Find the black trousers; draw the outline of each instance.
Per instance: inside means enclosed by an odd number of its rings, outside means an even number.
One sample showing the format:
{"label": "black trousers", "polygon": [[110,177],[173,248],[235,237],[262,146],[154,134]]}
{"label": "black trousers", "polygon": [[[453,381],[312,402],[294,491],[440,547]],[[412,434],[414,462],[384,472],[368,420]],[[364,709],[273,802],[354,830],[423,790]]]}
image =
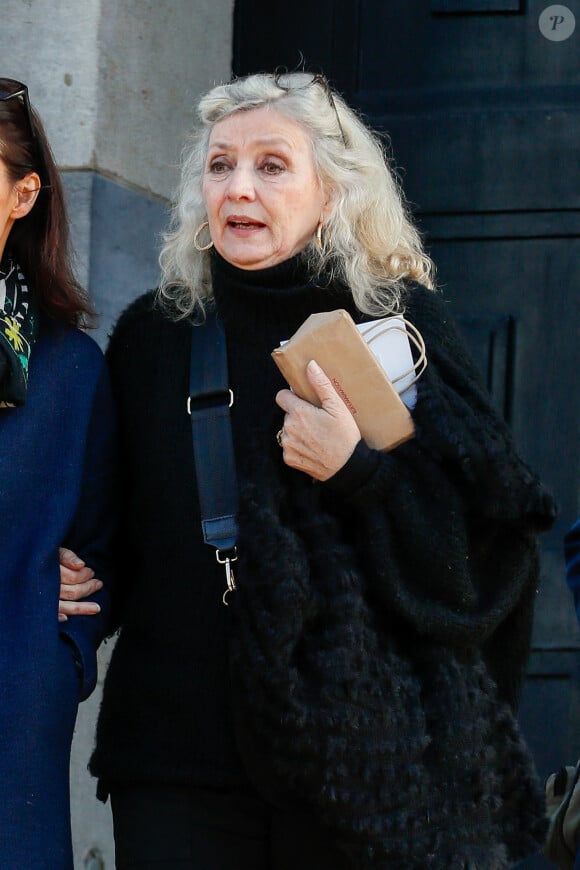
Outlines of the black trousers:
{"label": "black trousers", "polygon": [[178,787],[153,786],[119,787],[111,793],[117,870],[239,870],[332,870],[356,870],[335,845],[330,834],[307,815],[278,811],[254,796],[243,793],[226,793]]}

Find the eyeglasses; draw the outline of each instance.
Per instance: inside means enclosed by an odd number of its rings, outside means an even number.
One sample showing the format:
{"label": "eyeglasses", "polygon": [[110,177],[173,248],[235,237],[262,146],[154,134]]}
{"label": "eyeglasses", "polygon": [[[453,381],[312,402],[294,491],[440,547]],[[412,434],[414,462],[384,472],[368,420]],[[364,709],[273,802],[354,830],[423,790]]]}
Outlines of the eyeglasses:
{"label": "eyeglasses", "polygon": [[5,102],[11,99],[21,99],[24,107],[32,140],[38,150],[38,144],[36,132],[34,124],[27,86],[21,82],[8,78],[0,78],[0,102]]}
{"label": "eyeglasses", "polygon": [[[288,93],[294,90],[300,90],[315,85],[319,85],[324,91],[336,117],[337,123],[344,147],[347,148],[347,143],[343,128],[340,119],[332,90],[326,78],[323,74],[295,73],[279,72],[274,74],[273,78],[275,83],[278,88]],[[297,76],[303,77],[305,80],[303,84],[295,84]]]}

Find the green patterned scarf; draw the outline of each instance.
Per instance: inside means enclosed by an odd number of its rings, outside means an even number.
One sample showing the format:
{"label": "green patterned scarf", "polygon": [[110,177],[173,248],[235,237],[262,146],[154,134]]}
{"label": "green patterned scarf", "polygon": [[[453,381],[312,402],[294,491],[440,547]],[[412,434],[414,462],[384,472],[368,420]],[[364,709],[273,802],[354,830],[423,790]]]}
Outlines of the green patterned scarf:
{"label": "green patterned scarf", "polygon": [[0,407],[12,407],[21,406],[25,404],[28,382],[28,368],[31,349],[37,333],[38,319],[32,296],[25,277],[16,263],[7,255],[0,264]]}

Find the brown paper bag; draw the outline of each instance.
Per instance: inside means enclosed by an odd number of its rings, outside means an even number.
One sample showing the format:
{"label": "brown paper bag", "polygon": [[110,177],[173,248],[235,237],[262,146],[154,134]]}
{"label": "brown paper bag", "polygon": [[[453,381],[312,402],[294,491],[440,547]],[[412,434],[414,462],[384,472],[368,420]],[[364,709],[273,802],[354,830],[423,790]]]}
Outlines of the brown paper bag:
{"label": "brown paper bag", "polygon": [[411,415],[383,369],[367,345],[347,311],[341,309],[311,315],[290,339],[272,352],[272,357],[292,389],[300,397],[319,406],[319,401],[306,376],[306,366],[312,358],[321,366],[353,416],[366,443],[373,449],[388,450],[413,437],[414,427]]}

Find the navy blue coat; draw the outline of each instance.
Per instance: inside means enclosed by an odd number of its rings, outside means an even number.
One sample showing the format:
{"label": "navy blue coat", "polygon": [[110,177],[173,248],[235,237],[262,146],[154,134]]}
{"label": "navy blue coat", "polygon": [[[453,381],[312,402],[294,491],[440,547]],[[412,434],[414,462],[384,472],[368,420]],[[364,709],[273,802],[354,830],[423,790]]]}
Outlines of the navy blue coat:
{"label": "navy blue coat", "polygon": [[573,593],[576,611],[579,623],[580,621],[580,518],[578,518],[566,535],[564,541],[566,565],[566,578],[569,586]]}
{"label": "navy blue coat", "polygon": [[[0,410],[0,867],[4,870],[72,870],[69,798],[69,755],[78,702],[89,695],[96,683],[96,649],[104,633],[108,610],[109,559],[114,522],[113,498],[114,432],[112,406],[104,357],[95,342],[84,333],[44,319],[31,356],[27,402],[22,408]],[[90,617],[70,617],[65,623],[58,623],[59,573],[59,548],[68,545],[91,565],[106,587],[93,598],[101,604],[101,614]]]}

